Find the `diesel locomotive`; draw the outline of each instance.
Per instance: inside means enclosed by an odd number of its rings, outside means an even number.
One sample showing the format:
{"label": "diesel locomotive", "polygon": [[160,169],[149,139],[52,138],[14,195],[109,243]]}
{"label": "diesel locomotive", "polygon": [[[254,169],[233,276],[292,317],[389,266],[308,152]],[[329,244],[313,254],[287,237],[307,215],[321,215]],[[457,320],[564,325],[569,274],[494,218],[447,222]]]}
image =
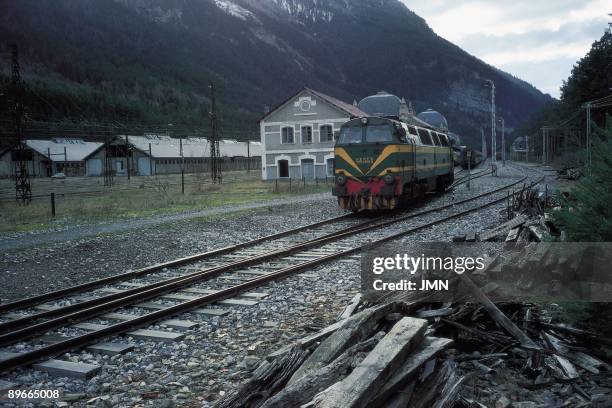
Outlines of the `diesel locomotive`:
{"label": "diesel locomotive", "polygon": [[454,169],[452,144],[447,133],[442,129],[429,126],[424,122],[407,122],[387,117],[375,116],[368,116],[347,121],[342,127],[334,148],[335,158],[335,184],[333,191],[341,208],[354,211],[382,209],[393,209],[428,192],[443,191],[454,181]]}

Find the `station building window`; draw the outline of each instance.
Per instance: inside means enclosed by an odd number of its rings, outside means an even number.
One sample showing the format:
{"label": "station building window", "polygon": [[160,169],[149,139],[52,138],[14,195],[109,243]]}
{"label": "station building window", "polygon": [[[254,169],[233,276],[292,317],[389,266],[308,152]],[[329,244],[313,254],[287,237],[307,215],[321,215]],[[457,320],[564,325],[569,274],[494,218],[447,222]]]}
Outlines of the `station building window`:
{"label": "station building window", "polygon": [[303,126],[301,129],[302,144],[311,144],[312,142],[312,127],[310,126]]}
{"label": "station building window", "polygon": [[333,129],[332,125],[323,125],[321,126],[320,127],[320,141],[323,142],[331,142],[334,140],[334,136]]}
{"label": "station building window", "polygon": [[293,144],[294,142],[294,129],[291,127],[284,127],[282,128],[281,137],[281,143],[284,144]]}

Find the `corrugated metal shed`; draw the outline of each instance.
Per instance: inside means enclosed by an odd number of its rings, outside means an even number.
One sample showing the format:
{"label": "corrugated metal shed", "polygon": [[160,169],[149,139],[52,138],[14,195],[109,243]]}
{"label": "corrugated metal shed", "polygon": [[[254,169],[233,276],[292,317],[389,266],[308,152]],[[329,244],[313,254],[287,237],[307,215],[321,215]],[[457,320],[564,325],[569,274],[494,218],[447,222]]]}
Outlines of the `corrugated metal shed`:
{"label": "corrugated metal shed", "polygon": [[67,139],[55,138],[57,139],[45,140],[25,140],[26,147],[27,146],[41,155],[55,162],[78,162],[82,161],[90,154],[103,145],[103,143],[93,142],[87,142],[81,139]]}

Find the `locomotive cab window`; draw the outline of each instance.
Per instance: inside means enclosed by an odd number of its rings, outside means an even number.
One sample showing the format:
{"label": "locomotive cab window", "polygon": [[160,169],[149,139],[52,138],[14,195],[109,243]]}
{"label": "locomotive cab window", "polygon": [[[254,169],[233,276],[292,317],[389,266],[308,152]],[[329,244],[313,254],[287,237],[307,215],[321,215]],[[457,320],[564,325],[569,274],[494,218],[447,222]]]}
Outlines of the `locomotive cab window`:
{"label": "locomotive cab window", "polygon": [[348,126],[341,129],[340,135],[338,140],[338,144],[349,144],[362,143],[362,126]]}
{"label": "locomotive cab window", "polygon": [[441,146],[441,143],[438,137],[438,134],[434,132],[431,132],[431,136],[435,146]]}
{"label": "locomotive cab window", "polygon": [[422,143],[426,145],[434,145],[434,144],[431,138],[429,131],[424,129],[418,129],[418,133]]}
{"label": "locomotive cab window", "polygon": [[438,134],[440,141],[442,145],[443,146],[448,147],[449,145],[449,143],[446,135],[442,134]]}
{"label": "locomotive cab window", "polygon": [[394,130],[388,125],[384,124],[382,125],[368,125],[366,128],[366,142],[370,143],[393,142],[393,134]]}

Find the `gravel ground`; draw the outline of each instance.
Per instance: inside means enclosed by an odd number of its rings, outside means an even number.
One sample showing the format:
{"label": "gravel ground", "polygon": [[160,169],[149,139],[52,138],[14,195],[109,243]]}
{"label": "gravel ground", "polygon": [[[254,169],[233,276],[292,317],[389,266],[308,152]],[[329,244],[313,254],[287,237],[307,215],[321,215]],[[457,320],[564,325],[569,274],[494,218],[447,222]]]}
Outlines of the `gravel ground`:
{"label": "gravel ground", "polygon": [[[136,346],[134,351],[122,356],[106,357],[81,352],[61,357],[75,361],[91,362],[104,365],[98,375],[88,381],[49,377],[46,373],[30,370],[19,371],[1,379],[17,383],[31,389],[62,388],[67,402],[76,406],[153,406],[160,407],[183,406],[207,406],[245,381],[264,356],[321,327],[332,323],[359,288],[359,260],[342,260],[313,269],[306,273],[260,287],[257,291],[271,294],[256,306],[228,308],[230,315],[214,318],[188,313],[178,318],[201,322],[200,326],[187,332],[184,340],[173,343],[161,343],[131,339]],[[47,291],[135,268],[235,243],[341,214],[332,197],[328,196],[320,199],[254,211],[234,217],[210,221],[198,219],[183,220],[155,228],[139,229],[33,248],[19,253],[4,254],[0,259],[1,276],[10,287],[2,287],[0,296],[11,299]],[[413,241],[447,241],[455,234],[477,223],[489,227],[501,221],[500,211],[505,208],[505,203],[488,209],[404,238]],[[473,181],[470,191],[463,184],[455,193],[433,198],[418,206],[419,210],[460,199],[516,180],[523,171],[513,166],[507,166],[498,177],[482,177]]]}
{"label": "gravel ground", "polygon": [[[153,226],[149,224],[143,228],[138,221],[133,225],[125,225],[130,229],[119,232],[101,234],[89,233],[76,239],[57,239],[56,243],[38,245],[18,251],[3,252],[0,248],[0,278],[4,283],[0,288],[0,300],[6,301],[51,291],[123,272],[237,243],[344,214],[330,194],[308,197],[296,197],[294,203],[279,205],[275,200],[264,207],[246,210],[239,206],[225,209],[226,215],[218,215],[213,219],[194,214],[177,221],[155,216],[156,222],[167,221]],[[236,211],[243,211],[237,214],[230,214]]]}
{"label": "gravel ground", "polygon": [[175,214],[163,214],[150,217],[127,219],[103,223],[74,225],[58,227],[45,230],[14,233],[0,235],[0,251],[10,251],[24,249],[29,247],[66,241],[73,241],[101,234],[115,233],[144,228],[151,226],[156,226],[168,223],[226,214],[232,212],[260,209],[290,204],[316,202],[330,197],[330,193],[313,194],[262,201],[227,207],[220,207],[199,211],[188,211]]}

